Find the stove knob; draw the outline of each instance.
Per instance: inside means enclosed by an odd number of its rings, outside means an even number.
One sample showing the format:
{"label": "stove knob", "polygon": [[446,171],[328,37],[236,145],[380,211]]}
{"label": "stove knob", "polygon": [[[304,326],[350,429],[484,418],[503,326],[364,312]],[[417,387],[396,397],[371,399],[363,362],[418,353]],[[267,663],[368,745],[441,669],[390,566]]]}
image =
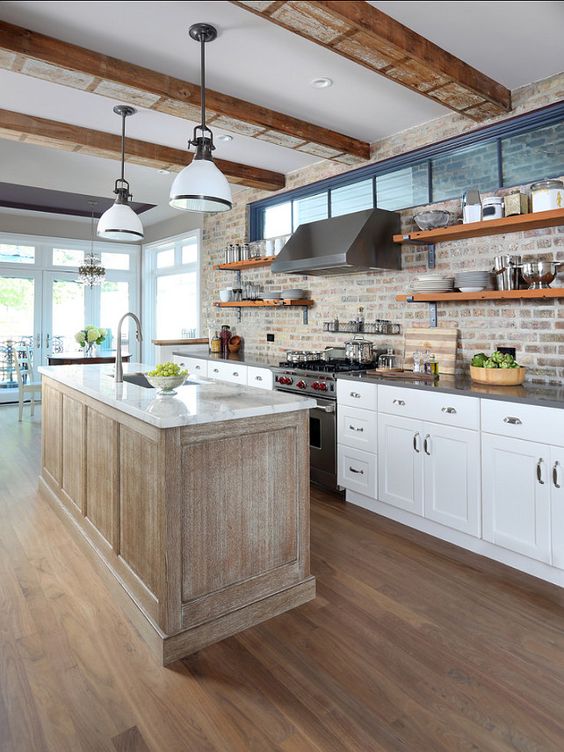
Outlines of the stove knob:
{"label": "stove knob", "polygon": [[321,382],[320,384],[319,382],[319,390],[322,391],[327,391],[328,388],[326,383],[325,382]]}
{"label": "stove knob", "polygon": [[305,381],[301,380],[297,382],[296,386],[301,389],[305,389],[306,388],[306,384]]}
{"label": "stove knob", "polygon": [[287,377],[286,382],[287,385],[291,385],[293,383],[293,379],[291,377]]}
{"label": "stove knob", "polygon": [[314,382],[312,385],[313,389],[315,390],[319,390],[320,388],[320,384],[318,382]]}

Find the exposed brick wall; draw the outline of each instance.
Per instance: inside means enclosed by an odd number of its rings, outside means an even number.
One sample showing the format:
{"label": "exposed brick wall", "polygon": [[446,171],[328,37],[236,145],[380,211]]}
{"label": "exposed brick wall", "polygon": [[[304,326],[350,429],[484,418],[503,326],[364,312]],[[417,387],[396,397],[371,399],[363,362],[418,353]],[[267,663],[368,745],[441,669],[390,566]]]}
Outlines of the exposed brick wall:
{"label": "exposed brick wall", "polygon": [[[413,246],[403,246],[401,271],[329,277],[274,276],[264,268],[245,273],[244,278],[270,289],[301,287],[308,289],[314,302],[308,325],[302,324],[302,309],[243,309],[240,323],[235,311],[213,309],[220,287],[235,286],[235,274],[215,271],[211,267],[223,259],[223,249],[229,242],[240,242],[246,238],[247,204],[271,194],[249,189],[237,194],[233,211],[206,219],[204,227],[202,277],[202,327],[209,319],[214,327],[226,322],[244,338],[246,353],[266,353],[275,361],[282,358],[287,349],[316,349],[332,344],[341,344],[352,335],[323,332],[322,323],[337,316],[342,322],[353,318],[360,305],[364,306],[366,319],[384,318],[400,322],[403,326],[428,324],[427,304],[408,304],[394,301],[396,294],[405,292],[414,276],[426,269],[426,250]],[[529,368],[529,380],[561,382],[564,377],[564,300],[544,301],[494,301],[475,303],[439,304],[439,325],[456,326],[460,329],[459,368],[464,369],[474,351],[493,350],[499,344],[516,346],[520,363]],[[556,258],[564,262],[564,227],[452,242],[437,245],[437,270],[453,271],[461,269],[486,269],[492,266],[494,256],[501,254],[520,254],[527,260]],[[476,125],[454,113],[373,144],[373,162],[473,129]],[[514,114],[519,114],[564,99],[564,73],[513,92]],[[346,167],[330,161],[323,161],[288,175],[287,189],[293,188],[348,171]],[[368,335],[377,345],[401,347],[402,337]],[[402,211],[402,224],[405,231],[414,229],[412,217],[417,210]],[[460,214],[459,199],[432,205]],[[266,343],[266,332],[275,333],[275,343]],[[553,283],[564,287],[564,273]]]}

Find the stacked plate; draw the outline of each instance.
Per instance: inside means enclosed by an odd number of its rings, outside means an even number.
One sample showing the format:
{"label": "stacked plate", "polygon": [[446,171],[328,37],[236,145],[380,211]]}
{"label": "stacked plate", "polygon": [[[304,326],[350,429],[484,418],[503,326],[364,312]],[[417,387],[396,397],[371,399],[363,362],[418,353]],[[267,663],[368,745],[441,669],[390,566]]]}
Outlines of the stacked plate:
{"label": "stacked plate", "polygon": [[493,289],[493,281],[491,272],[487,271],[465,271],[456,273],[454,282],[454,286],[462,292],[478,292],[487,289]]}
{"label": "stacked plate", "polygon": [[454,284],[454,278],[440,273],[430,273],[419,276],[412,282],[412,289],[414,293],[448,292],[453,290]]}

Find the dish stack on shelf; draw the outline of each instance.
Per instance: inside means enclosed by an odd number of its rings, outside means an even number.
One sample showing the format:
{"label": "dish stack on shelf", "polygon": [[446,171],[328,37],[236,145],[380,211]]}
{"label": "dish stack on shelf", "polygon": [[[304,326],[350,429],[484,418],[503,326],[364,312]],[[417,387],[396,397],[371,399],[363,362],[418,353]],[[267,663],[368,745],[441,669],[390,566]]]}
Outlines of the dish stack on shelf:
{"label": "dish stack on shelf", "polygon": [[468,292],[468,293],[494,289],[493,281],[491,271],[462,271],[455,274],[454,287],[463,292]]}
{"label": "dish stack on shelf", "polygon": [[412,291],[415,293],[434,293],[451,292],[454,287],[454,277],[445,275],[444,273],[429,273],[421,275],[414,280],[412,284]]}

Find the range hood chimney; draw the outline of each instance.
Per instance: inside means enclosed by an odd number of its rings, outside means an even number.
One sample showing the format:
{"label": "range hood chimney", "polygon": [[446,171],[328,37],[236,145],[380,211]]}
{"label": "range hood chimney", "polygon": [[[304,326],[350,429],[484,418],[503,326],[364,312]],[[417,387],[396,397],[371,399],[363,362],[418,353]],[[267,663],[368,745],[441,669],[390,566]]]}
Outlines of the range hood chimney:
{"label": "range hood chimney", "polygon": [[376,208],[353,213],[300,225],[282,249],[271,266],[271,272],[276,273],[311,275],[332,275],[353,273],[362,271],[395,270],[401,269],[401,247],[392,240],[393,234],[400,234],[400,217],[398,213]]}

